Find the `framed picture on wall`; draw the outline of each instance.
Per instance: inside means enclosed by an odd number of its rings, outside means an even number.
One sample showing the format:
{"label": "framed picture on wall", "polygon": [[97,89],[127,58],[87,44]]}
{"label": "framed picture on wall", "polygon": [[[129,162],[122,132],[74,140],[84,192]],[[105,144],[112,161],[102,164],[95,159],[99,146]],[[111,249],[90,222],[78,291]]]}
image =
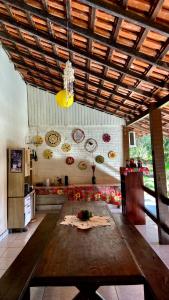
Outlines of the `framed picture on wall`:
{"label": "framed picture on wall", "polygon": [[22,149],[11,149],[10,151],[10,155],[9,166],[10,170],[8,171],[12,172],[16,172],[14,173],[18,172],[18,173],[22,172],[23,162],[22,163],[23,157],[23,153]]}

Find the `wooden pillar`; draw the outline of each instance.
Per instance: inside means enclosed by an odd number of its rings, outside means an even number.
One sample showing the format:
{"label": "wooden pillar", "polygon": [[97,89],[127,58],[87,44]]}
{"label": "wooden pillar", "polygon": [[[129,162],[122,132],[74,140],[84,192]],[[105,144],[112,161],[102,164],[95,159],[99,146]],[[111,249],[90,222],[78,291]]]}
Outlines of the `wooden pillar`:
{"label": "wooden pillar", "polygon": [[[165,171],[164,155],[163,142],[162,121],[161,114],[161,110],[159,109],[155,109],[150,111],[150,127],[151,137],[152,151],[153,167],[154,175],[154,179],[156,198],[157,217],[159,222],[167,224],[169,221],[169,215],[168,206],[162,203],[160,199],[160,194],[167,196],[166,174]],[[162,244],[169,244],[169,235],[166,233],[158,226],[159,239],[159,243]]]}
{"label": "wooden pillar", "polygon": [[123,126],[123,166],[126,166],[126,160],[129,159],[129,128],[125,126]]}

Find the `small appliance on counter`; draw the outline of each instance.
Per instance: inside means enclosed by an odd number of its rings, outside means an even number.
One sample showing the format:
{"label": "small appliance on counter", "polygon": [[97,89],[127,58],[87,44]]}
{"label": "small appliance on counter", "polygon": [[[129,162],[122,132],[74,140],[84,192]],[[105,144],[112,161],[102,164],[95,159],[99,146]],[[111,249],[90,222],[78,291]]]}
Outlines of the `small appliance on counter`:
{"label": "small appliance on counter", "polygon": [[30,189],[29,183],[24,183],[24,195],[25,197],[28,193],[29,195]]}

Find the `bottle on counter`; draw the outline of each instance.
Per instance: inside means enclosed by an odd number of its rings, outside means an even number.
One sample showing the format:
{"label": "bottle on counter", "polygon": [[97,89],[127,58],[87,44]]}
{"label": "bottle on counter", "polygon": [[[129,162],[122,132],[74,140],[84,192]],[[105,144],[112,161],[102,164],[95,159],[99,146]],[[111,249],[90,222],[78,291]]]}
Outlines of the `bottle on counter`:
{"label": "bottle on counter", "polygon": [[142,161],[139,159],[138,158],[137,164],[138,168],[142,168]]}
{"label": "bottle on counter", "polygon": [[68,176],[66,174],[65,179],[65,186],[68,186],[69,185],[68,180]]}
{"label": "bottle on counter", "polygon": [[137,167],[135,162],[133,158],[131,158],[130,161],[130,168],[136,168]]}
{"label": "bottle on counter", "polygon": [[49,187],[50,185],[50,179],[48,177],[46,180],[46,186]]}

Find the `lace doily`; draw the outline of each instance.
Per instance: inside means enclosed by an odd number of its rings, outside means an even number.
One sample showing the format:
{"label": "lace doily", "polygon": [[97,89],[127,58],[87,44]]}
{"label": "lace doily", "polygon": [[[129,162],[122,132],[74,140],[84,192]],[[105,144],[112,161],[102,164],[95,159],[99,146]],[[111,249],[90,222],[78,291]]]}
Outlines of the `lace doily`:
{"label": "lace doily", "polygon": [[95,216],[91,217],[88,221],[82,221],[74,215],[67,215],[66,217],[65,215],[64,222],[63,220],[60,224],[64,225],[68,225],[75,226],[80,229],[88,229],[93,227],[104,226],[110,226],[111,224],[111,218],[106,216]]}

